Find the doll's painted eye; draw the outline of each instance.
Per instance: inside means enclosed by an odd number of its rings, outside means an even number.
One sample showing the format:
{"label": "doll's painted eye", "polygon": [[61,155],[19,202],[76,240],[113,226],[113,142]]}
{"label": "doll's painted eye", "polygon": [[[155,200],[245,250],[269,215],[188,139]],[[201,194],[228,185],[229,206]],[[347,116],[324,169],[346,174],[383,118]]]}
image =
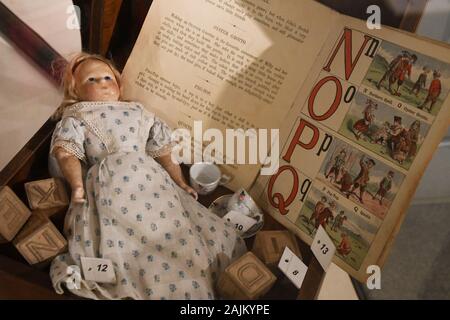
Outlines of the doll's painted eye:
{"label": "doll's painted eye", "polygon": [[95,82],[95,78],[93,77],[89,77],[88,80],[88,82]]}
{"label": "doll's painted eye", "polygon": [[103,78],[107,81],[111,81],[113,79],[109,76],[106,76]]}

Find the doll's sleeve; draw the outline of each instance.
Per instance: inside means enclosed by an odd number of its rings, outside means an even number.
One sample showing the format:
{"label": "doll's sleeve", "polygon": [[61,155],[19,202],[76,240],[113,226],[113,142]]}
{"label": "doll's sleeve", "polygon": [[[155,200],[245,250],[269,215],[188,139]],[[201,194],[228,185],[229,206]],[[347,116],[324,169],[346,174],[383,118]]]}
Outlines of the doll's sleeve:
{"label": "doll's sleeve", "polygon": [[171,152],[173,146],[175,146],[176,142],[172,140],[171,135],[172,131],[166,123],[157,117],[155,117],[154,122],[150,130],[148,139],[146,145],[146,151],[151,157],[156,158],[165,155]]}
{"label": "doll's sleeve", "polygon": [[57,124],[53,133],[52,138],[50,149],[50,154],[54,155],[54,152],[57,147],[62,147],[64,150],[73,155],[82,161],[86,162],[86,159],[84,145],[84,141],[85,137],[84,132],[84,127],[80,121],[72,117],[66,117],[57,123]]}

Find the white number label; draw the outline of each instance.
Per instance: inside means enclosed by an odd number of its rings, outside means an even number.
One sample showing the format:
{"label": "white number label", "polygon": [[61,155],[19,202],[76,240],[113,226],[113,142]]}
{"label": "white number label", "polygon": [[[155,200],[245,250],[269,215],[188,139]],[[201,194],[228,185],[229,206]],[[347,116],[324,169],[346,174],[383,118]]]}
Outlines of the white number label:
{"label": "white number label", "polygon": [[255,225],[257,221],[256,220],[241,213],[233,210],[229,212],[222,218],[224,219],[228,222],[230,222],[240,234],[244,233],[248,230],[254,225]]}
{"label": "white number label", "polygon": [[81,257],[81,262],[84,278],[85,280],[98,282],[101,283],[116,283],[116,278],[113,266],[111,260],[105,259],[95,258]]}
{"label": "white number label", "polygon": [[279,262],[278,266],[297,288],[300,289],[305,277],[307,270],[307,266],[286,246],[284,252]]}
{"label": "white number label", "polygon": [[326,271],[331,262],[334,255],[336,249],[334,244],[322,226],[319,226],[312,244],[311,249],[313,253],[321,265],[324,270]]}

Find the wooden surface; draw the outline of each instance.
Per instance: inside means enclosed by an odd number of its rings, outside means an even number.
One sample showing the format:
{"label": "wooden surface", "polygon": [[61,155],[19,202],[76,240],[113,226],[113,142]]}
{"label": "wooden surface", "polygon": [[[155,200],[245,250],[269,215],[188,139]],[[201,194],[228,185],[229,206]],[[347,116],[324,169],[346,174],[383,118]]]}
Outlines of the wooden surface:
{"label": "wooden surface", "polygon": [[316,300],[318,295],[324,279],[325,273],[318,260],[313,256],[312,256],[301,288],[298,294],[297,299],[302,300]]}
{"label": "wooden surface", "polygon": [[106,55],[109,48],[111,39],[114,31],[118,15],[122,5],[122,0],[106,0],[104,6],[103,13],[104,17],[102,29],[102,34],[100,46],[100,54]]}
{"label": "wooden surface", "polygon": [[0,299],[34,299],[38,300],[47,299],[57,300],[64,299],[76,299],[77,297],[70,295],[59,295],[54,291],[49,278],[48,272],[42,271],[0,254]]}
{"label": "wooden surface", "polygon": [[84,42],[84,49],[92,53],[97,53],[106,56],[116,23],[118,15],[122,5],[122,0],[89,0],[91,1],[82,0],[74,2],[80,4],[89,12],[86,16],[88,20],[88,38]]}

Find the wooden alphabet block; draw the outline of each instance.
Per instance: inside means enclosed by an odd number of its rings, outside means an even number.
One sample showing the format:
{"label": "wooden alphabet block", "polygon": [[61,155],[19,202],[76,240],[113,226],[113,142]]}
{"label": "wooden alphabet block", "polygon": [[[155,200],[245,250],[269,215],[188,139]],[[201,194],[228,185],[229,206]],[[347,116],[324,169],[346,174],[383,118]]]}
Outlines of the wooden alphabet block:
{"label": "wooden alphabet block", "polygon": [[59,179],[55,178],[48,179],[42,180],[25,183],[25,188],[30,207],[32,210],[39,209],[47,209],[51,208],[67,206],[69,204],[69,200],[67,192],[63,182]]}
{"label": "wooden alphabet block", "polygon": [[18,251],[19,251],[29,264],[36,264],[48,260],[64,250],[67,244],[65,239],[49,219],[40,213],[34,212],[33,213],[30,218],[13,242]]}
{"label": "wooden alphabet block", "polygon": [[286,246],[292,251],[299,257],[301,258],[300,250],[299,250],[296,238],[293,234],[286,230],[279,230],[275,231],[262,231],[258,232],[255,238],[253,246],[252,251],[256,256],[270,268],[276,268]]}
{"label": "wooden alphabet block", "polygon": [[65,217],[65,215],[67,211],[67,207],[55,207],[57,208],[52,208],[37,210],[33,210],[32,213],[37,212],[37,213],[53,220],[54,217],[61,217],[59,216]]}
{"label": "wooden alphabet block", "polygon": [[248,252],[225,269],[219,279],[217,288],[221,296],[226,299],[237,299],[250,300],[259,298],[269,291],[277,279],[264,264],[252,253]]}
{"label": "wooden alphabet block", "polygon": [[30,210],[24,204],[8,186],[0,187],[0,242],[11,241],[16,235],[29,218],[31,214]]}

